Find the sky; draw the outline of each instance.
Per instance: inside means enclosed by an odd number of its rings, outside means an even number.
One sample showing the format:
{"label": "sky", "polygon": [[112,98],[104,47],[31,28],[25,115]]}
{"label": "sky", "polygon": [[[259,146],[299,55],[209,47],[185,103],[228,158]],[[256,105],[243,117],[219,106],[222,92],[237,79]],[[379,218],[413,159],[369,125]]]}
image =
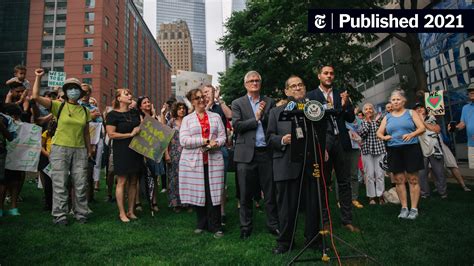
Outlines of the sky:
{"label": "sky", "polygon": [[[218,51],[218,47],[216,41],[223,36],[224,33],[223,22],[229,17],[231,8],[231,0],[206,0],[206,42],[207,64],[207,72],[213,77],[212,81],[213,85],[218,85],[218,72],[223,72],[225,69],[225,55],[223,51]],[[144,0],[144,19],[148,27],[155,37],[157,33],[156,26],[156,0]]]}

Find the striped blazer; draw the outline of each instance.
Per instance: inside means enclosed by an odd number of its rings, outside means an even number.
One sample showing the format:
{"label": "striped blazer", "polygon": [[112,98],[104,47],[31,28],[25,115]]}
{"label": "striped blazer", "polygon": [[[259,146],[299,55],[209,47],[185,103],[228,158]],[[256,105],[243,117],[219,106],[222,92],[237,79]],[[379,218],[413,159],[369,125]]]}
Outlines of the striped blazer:
{"label": "striped blazer", "polygon": [[[202,134],[202,130],[196,113],[194,112],[183,118],[179,134],[180,143],[183,148],[179,162],[179,193],[182,204],[189,204],[197,206],[205,206],[205,189],[204,176],[203,153],[200,148],[204,145]],[[224,164],[222,152],[218,149],[209,152],[208,162],[209,170],[209,180],[210,192],[213,206],[220,205],[222,192],[224,187]],[[220,116],[215,113],[207,111],[210,127],[210,135],[209,139],[213,139],[217,141],[219,147],[223,146],[226,140],[225,129]]]}

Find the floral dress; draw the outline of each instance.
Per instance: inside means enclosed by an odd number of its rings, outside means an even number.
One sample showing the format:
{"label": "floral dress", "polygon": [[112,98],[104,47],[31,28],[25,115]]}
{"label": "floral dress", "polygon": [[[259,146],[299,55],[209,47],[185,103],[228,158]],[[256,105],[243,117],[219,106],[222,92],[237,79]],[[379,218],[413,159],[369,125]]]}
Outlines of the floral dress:
{"label": "floral dress", "polygon": [[170,207],[180,207],[181,203],[179,195],[179,184],[178,180],[179,170],[179,164],[181,153],[183,148],[180,144],[179,137],[179,127],[174,119],[173,119],[168,122],[168,126],[176,130],[170,143],[168,148],[171,160],[171,163],[168,164],[166,169],[167,173],[168,185],[168,198]]}

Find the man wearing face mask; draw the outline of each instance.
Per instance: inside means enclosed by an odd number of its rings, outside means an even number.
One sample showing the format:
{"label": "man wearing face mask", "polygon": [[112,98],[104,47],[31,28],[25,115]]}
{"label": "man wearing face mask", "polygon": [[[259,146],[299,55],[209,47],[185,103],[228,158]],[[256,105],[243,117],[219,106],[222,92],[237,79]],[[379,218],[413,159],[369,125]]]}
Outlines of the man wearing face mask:
{"label": "man wearing face mask", "polygon": [[88,158],[92,158],[92,152],[90,142],[89,128],[88,124],[91,120],[90,112],[84,107],[78,104],[78,100],[85,95],[81,87],[81,83],[76,78],[70,78],[66,80],[62,88],[65,94],[65,102],[54,101],[49,98],[40,96],[40,88],[41,78],[44,74],[44,69],[36,69],[35,72],[36,77],[32,92],[32,96],[35,101],[50,110],[53,115],[57,120],[57,128],[55,134],[52,139],[52,146],[50,156],[50,163],[52,167],[51,176],[53,184],[53,199],[52,214],[54,218],[53,222],[58,225],[67,225],[68,201],[69,195],[68,186],[70,177],[75,192],[74,203],[74,216],[77,221],[82,224],[87,222],[87,216],[89,212],[87,196],[87,170]]}

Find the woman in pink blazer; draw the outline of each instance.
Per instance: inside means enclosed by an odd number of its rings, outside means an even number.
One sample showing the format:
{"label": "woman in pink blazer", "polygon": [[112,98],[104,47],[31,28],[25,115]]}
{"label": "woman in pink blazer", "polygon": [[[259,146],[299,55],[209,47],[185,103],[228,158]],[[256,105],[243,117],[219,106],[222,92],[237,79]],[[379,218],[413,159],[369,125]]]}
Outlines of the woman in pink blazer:
{"label": "woman in pink blazer", "polygon": [[223,156],[219,148],[224,145],[226,139],[224,126],[219,115],[205,110],[205,105],[202,91],[199,89],[194,89],[188,92],[186,96],[194,108],[194,112],[183,118],[179,134],[180,143],[183,148],[179,164],[179,192],[182,204],[187,204],[194,205],[197,213],[197,226],[194,232],[199,234],[206,230],[213,233],[215,238],[219,238],[223,236],[221,224],[221,216],[220,209],[221,197],[224,186],[224,165]]}

